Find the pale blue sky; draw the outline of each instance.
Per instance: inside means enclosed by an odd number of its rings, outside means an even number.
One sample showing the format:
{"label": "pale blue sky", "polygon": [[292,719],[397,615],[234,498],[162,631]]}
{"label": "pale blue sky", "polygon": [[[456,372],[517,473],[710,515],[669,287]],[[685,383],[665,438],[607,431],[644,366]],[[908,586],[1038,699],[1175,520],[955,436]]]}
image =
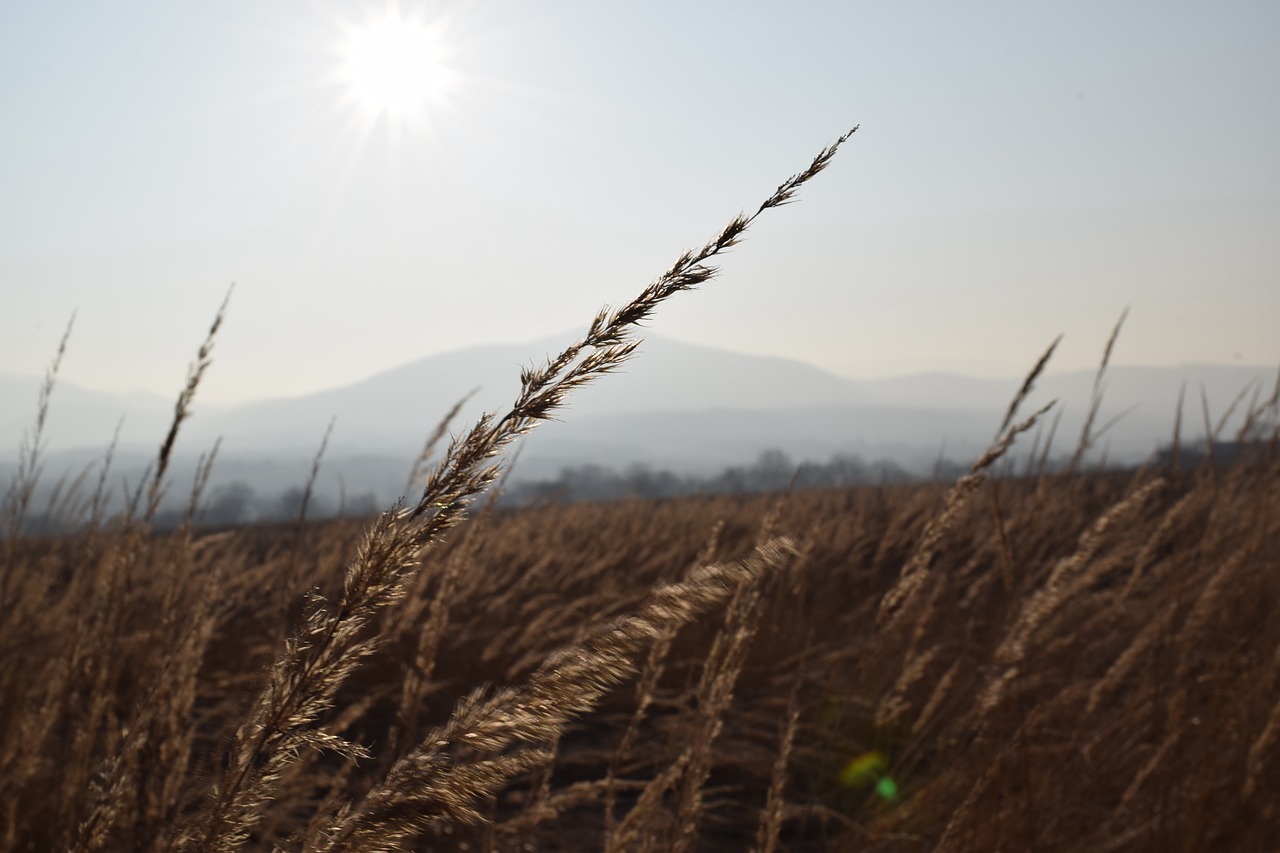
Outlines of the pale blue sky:
{"label": "pale blue sky", "polygon": [[79,311],[64,377],[91,387],[174,393],[228,283],[238,286],[203,395],[223,402],[332,387],[434,352],[480,343],[530,340],[585,325],[599,304],[628,299],[687,246],[702,242],[855,122],[863,128],[798,204],[763,217],[715,283],[662,308],[654,332],[727,349],[792,356],[853,378],[939,370],[1019,376],[1057,332],[1066,332],[1059,369],[1093,365],[1114,319],[1127,303],[1133,311],[1115,358],[1133,364],[1280,362],[1280,63],[1274,49],[1280,6],[1273,2],[880,3],[544,2],[400,3],[400,13],[438,23],[453,82],[447,103],[427,105],[424,121],[393,138],[385,121],[364,128],[335,75],[343,27],[375,20],[385,3],[233,0],[187,3],[119,2],[8,3],[0,14],[0,371],[40,373],[71,311]]}

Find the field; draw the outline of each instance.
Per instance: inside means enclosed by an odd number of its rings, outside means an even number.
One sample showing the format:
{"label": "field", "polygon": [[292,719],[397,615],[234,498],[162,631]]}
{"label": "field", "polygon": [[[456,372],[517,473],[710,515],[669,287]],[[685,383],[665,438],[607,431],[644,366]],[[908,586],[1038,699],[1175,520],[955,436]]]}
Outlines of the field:
{"label": "field", "polygon": [[6,509],[0,583],[0,845],[5,850],[1035,850],[1270,850],[1280,848],[1280,619],[1280,470],[1276,394],[1246,406],[1234,460],[1215,459],[1216,429],[1205,412],[1204,453],[1131,471],[1101,471],[1088,454],[1100,430],[1087,425],[1067,465],[1008,465],[1016,440],[1041,442],[1046,412],[1018,415],[1051,349],[1015,397],[992,446],[958,482],[507,510],[486,498],[502,488],[504,451],[559,408],[577,385],[601,378],[632,355],[632,330],[662,301],[713,276],[707,261],[736,242],[759,213],[784,204],[835,155],[835,145],[701,249],[684,255],[632,303],[598,315],[581,343],[523,375],[523,391],[508,413],[479,421],[419,474],[423,492],[375,519],[207,530],[195,524],[204,481],[192,489],[186,523],[167,533],[153,529],[175,440],[210,358],[221,312],[193,366],[153,472],[122,515],[107,517],[99,490],[68,487],[62,505],[74,532],[52,537],[25,532],[56,361]]}

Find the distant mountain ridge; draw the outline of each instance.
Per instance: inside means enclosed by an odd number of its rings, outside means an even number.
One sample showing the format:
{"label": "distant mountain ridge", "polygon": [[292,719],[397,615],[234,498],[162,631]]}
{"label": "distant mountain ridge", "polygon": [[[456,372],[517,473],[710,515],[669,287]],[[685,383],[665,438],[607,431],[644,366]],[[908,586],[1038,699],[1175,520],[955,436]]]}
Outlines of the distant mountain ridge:
{"label": "distant mountain ridge", "polygon": [[[242,405],[205,420],[203,431],[268,443],[296,430],[315,434],[336,414],[339,427],[335,437],[360,435],[376,441],[418,443],[453,403],[475,388],[479,391],[462,414],[465,420],[509,405],[518,393],[520,369],[558,352],[570,337],[541,339],[530,344],[478,346],[431,356],[383,372],[347,386],[311,394]],[[867,402],[856,383],[798,361],[775,357],[743,355],[654,336],[646,338],[638,355],[619,372],[575,392],[562,416],[565,420],[646,412],[664,412],[726,408],[771,410],[808,406]]]}
{"label": "distant mountain ridge", "polygon": [[[143,391],[120,393],[89,389],[58,379],[50,400],[50,410],[46,430],[49,448],[106,447],[119,423],[122,444],[158,442],[172,417],[174,401]],[[36,414],[37,400],[43,377],[0,373],[0,457],[14,453],[24,432],[32,427]]]}
{"label": "distant mountain ridge", "polygon": [[[720,465],[744,463],[765,447],[779,447],[798,459],[845,453],[915,462],[935,457],[945,443],[948,454],[962,459],[986,446],[1022,377],[987,379],[933,373],[872,380],[851,380],[799,361],[770,356],[746,355],[650,335],[625,370],[575,392],[557,422],[537,431],[527,444],[520,468],[527,475],[553,473],[556,466],[589,462],[622,466],[636,461],[677,469],[709,471]],[[313,454],[331,417],[337,417],[326,464],[341,473],[344,458],[350,461],[349,481],[361,480],[357,467],[385,458],[388,468],[405,467],[444,412],[471,389],[481,388],[453,426],[459,431],[485,410],[502,410],[518,393],[520,369],[560,350],[569,334],[516,345],[479,346],[429,356],[339,388],[211,410],[200,406],[184,427],[179,450],[192,456],[223,437],[222,458],[271,460],[281,471],[294,469]],[[1108,373],[1102,420],[1137,405],[1106,437],[1113,452],[1131,457],[1148,453],[1170,434],[1179,387],[1186,381],[1188,408],[1184,435],[1196,433],[1199,387],[1204,386],[1215,418],[1248,382],[1256,382],[1263,397],[1270,393],[1275,371],[1259,367],[1191,365],[1174,368],[1113,366]],[[142,452],[157,446],[172,414],[172,402],[149,394],[109,394],[60,383],[54,391],[48,431],[50,451],[105,448],[121,415],[126,419],[121,446]],[[13,457],[22,433],[33,421],[39,378],[0,375],[0,462]],[[1043,376],[1034,395],[1039,402],[1058,397],[1065,412],[1057,438],[1058,446],[1074,441],[1088,403],[1094,372],[1078,371]]]}

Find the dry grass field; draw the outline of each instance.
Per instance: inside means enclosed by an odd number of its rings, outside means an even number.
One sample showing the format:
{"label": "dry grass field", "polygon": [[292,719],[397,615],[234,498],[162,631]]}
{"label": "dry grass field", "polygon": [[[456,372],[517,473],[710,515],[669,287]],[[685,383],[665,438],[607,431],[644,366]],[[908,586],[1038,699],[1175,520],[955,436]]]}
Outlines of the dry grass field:
{"label": "dry grass field", "polygon": [[[1017,395],[992,447],[958,483],[507,510],[485,498],[501,487],[504,454],[580,385],[612,370],[632,353],[631,330],[663,300],[712,277],[709,260],[740,238],[755,216],[738,218],[702,249],[685,254],[633,302],[597,317],[581,343],[527,373],[513,408],[464,431],[419,478],[423,491],[377,519],[209,531],[193,523],[203,482],[192,491],[187,523],[172,532],[152,529],[175,439],[210,357],[218,320],[197,359],[152,473],[122,515],[108,517],[92,481],[66,490],[61,506],[75,533],[44,537],[25,533],[53,371],[5,513],[0,555],[0,848],[7,850],[561,850],[1176,851],[1280,849],[1280,480],[1276,395],[1252,403],[1238,434],[1257,449],[1227,464],[1209,454],[1129,472],[1095,471],[1085,454],[1097,434],[1086,428],[1075,460],[1062,470],[1008,465],[1012,443],[1038,436],[1044,414],[1018,413],[1043,361]],[[779,207],[832,159],[833,145],[759,209]]]}

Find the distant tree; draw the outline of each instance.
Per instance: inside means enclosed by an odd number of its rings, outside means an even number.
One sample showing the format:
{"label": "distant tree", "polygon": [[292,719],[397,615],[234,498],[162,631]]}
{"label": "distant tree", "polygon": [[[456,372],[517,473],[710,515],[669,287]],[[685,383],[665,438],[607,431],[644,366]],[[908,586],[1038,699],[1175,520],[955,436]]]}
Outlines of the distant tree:
{"label": "distant tree", "polygon": [[754,490],[777,491],[787,488],[796,470],[795,466],[788,455],[780,449],[772,448],[762,451],[751,471]]}
{"label": "distant tree", "polygon": [[563,468],[555,481],[520,482],[508,489],[505,498],[512,505],[537,503],[612,500],[628,498],[654,499],[693,494],[734,494],[784,491],[794,483],[796,488],[843,488],[858,485],[910,481],[913,475],[896,463],[885,460],[869,463],[856,455],[836,454],[826,462],[806,462],[797,466],[784,451],[775,448],[763,451],[751,466],[731,466],[714,475],[705,477],[681,476],[667,470],[656,470],[643,463],[631,464],[622,473],[607,467],[593,464]]}
{"label": "distant tree", "polygon": [[655,470],[642,463],[635,463],[627,468],[623,476],[623,485],[627,496],[649,499],[665,498],[687,493],[688,489],[683,481],[669,470]]}
{"label": "distant tree", "polygon": [[[279,495],[269,513],[269,517],[281,521],[297,520],[301,512],[305,491],[302,487],[296,486],[287,489]],[[311,519],[325,518],[332,515],[332,509],[331,502],[321,495],[312,493],[307,506],[307,517]]]}
{"label": "distant tree", "polygon": [[893,461],[887,460],[878,460],[872,467],[872,476],[871,481],[879,484],[908,482],[914,479],[908,471]]}
{"label": "distant tree", "polygon": [[285,520],[297,518],[301,510],[304,493],[303,487],[294,486],[287,489],[276,498],[271,514],[272,519]]}
{"label": "distant tree", "polygon": [[574,467],[567,467],[561,470],[558,480],[572,500],[601,500],[620,497],[622,492],[621,479],[616,472],[598,464],[590,464]]}
{"label": "distant tree", "polygon": [[930,474],[930,479],[940,482],[950,482],[958,479],[968,472],[969,466],[957,461],[944,457],[936,461]]}
{"label": "distant tree", "polygon": [[199,515],[199,520],[204,524],[212,526],[237,526],[253,519],[254,490],[244,481],[234,481],[214,489]]}
{"label": "distant tree", "polygon": [[382,505],[375,494],[371,491],[353,496],[346,501],[343,511],[344,516],[359,518],[376,516],[382,509]]}
{"label": "distant tree", "polygon": [[851,455],[838,454],[833,456],[827,466],[830,471],[831,481],[830,485],[839,487],[866,483],[870,477],[867,463],[857,454]]}

